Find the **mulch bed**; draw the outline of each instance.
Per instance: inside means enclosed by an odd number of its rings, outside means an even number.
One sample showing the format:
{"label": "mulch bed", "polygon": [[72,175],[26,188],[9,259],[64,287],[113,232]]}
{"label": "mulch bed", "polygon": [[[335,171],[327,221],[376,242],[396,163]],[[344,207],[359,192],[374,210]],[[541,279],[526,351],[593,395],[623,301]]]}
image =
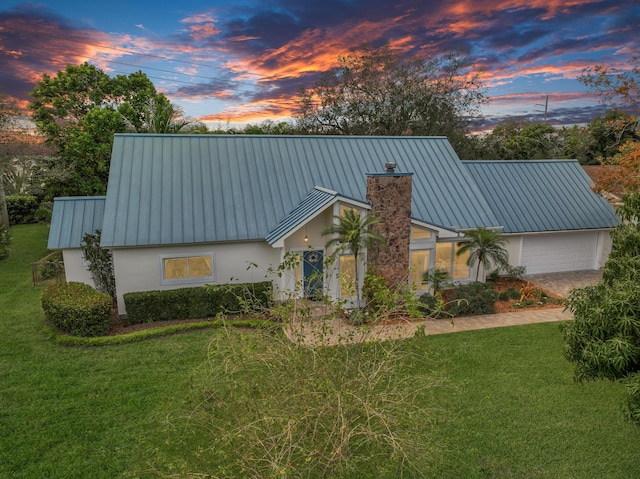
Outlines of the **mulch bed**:
{"label": "mulch bed", "polygon": [[[523,307],[516,307],[515,304],[519,300],[497,301],[495,304],[496,313],[501,313],[519,311],[526,309],[549,309],[558,308],[563,306],[561,302],[563,298],[556,294],[543,289],[534,285],[531,285],[548,296],[550,298],[557,300],[557,302],[546,303],[540,304],[536,303]],[[518,291],[530,284],[528,281],[514,278],[500,278],[498,281],[494,282],[494,289],[499,293],[507,290],[512,287]]]}

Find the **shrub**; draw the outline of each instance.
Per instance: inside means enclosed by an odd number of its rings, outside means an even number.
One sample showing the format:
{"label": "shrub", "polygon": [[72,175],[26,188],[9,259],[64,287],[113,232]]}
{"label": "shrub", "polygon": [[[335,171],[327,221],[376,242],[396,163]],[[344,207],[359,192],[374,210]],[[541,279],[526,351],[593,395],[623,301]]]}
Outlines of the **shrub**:
{"label": "shrub", "polygon": [[6,197],[6,204],[9,217],[12,224],[27,224],[36,222],[36,218],[35,214],[39,206],[38,198],[34,196],[14,196],[10,195]]}
{"label": "shrub", "polygon": [[521,293],[516,289],[517,288],[511,287],[506,290],[501,292],[498,296],[498,300],[502,301],[506,301],[514,299],[519,299],[521,295]]}
{"label": "shrub", "polygon": [[424,316],[428,316],[437,317],[443,308],[442,301],[439,297],[426,293],[419,297],[418,301],[420,310]]}
{"label": "shrub", "polygon": [[504,277],[510,278],[514,278],[520,280],[523,278],[526,273],[526,266],[514,266],[507,264],[504,268]]}
{"label": "shrub", "polygon": [[258,311],[268,307],[272,297],[272,282],[261,282],[259,283],[214,285],[158,291],[131,292],[123,294],[129,324],[134,324],[174,320],[207,318],[215,316],[220,313],[236,313]]}
{"label": "shrub", "polygon": [[107,334],[111,327],[112,299],[108,294],[99,292],[87,284],[75,282],[71,282],[51,286],[44,290],[41,300],[46,320],[58,330],[76,336],[102,336]]}
{"label": "shrub", "polygon": [[47,224],[51,223],[53,204],[52,202],[42,202],[34,213],[34,217],[37,222],[47,223]]}
{"label": "shrub", "polygon": [[491,284],[478,282],[474,282],[467,284],[458,286],[452,290],[448,296],[449,302],[447,306],[447,311],[454,316],[460,316],[489,314],[495,313],[495,303],[498,297],[497,292],[493,290]]}
{"label": "shrub", "polygon": [[101,230],[97,229],[93,234],[85,233],[82,239],[81,248],[83,256],[88,263],[88,268],[97,290],[109,294],[112,298],[116,298],[116,287],[112,255],[110,250],[100,247],[101,234]]}
{"label": "shrub", "polygon": [[421,313],[418,300],[413,289],[409,287],[408,282],[400,285],[394,288],[390,288],[381,274],[373,272],[367,272],[365,276],[363,289],[366,302],[366,310],[364,315],[357,313],[350,314],[350,318],[353,318],[352,324],[362,324],[371,320],[377,321],[391,318],[399,315],[413,317],[420,317]]}
{"label": "shrub", "polygon": [[215,451],[215,460],[201,463],[202,470],[196,471],[191,476],[258,478],[383,478],[422,477],[440,446],[429,437],[430,424],[438,417],[433,407],[433,392],[442,382],[434,375],[432,358],[415,348],[418,340],[357,342],[353,344],[346,337],[343,343],[329,348],[309,348],[291,341],[283,335],[274,335],[259,330],[249,335],[225,328],[225,334],[216,335],[210,345],[207,366],[200,368],[192,378],[190,392],[177,407],[173,406],[166,418],[171,427],[188,431],[202,441],[200,447],[181,452],[182,456],[201,453],[194,449]]}

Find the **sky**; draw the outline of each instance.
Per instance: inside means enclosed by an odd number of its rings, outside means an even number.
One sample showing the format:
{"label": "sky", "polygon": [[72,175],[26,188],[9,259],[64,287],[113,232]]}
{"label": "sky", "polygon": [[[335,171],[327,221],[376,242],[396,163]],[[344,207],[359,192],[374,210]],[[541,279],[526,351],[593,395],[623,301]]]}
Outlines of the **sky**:
{"label": "sky", "polygon": [[470,60],[472,71],[479,73],[491,101],[481,109],[486,128],[505,118],[524,118],[543,122],[546,104],[548,121],[553,124],[582,124],[605,112],[608,107],[576,79],[586,67],[600,64],[625,68],[630,57],[639,51],[640,4],[635,0],[208,0],[105,0],[101,1],[49,0],[36,3],[0,0],[0,89],[25,107],[31,91],[43,74],[54,75],[68,64],[92,63],[110,75],[144,72],[163,93],[189,116],[213,128],[290,119],[296,109],[295,94],[303,87],[313,87],[323,72],[337,65],[337,58],[366,43],[372,46],[388,44],[395,53],[408,57],[418,55],[427,59],[452,52],[461,52]]}

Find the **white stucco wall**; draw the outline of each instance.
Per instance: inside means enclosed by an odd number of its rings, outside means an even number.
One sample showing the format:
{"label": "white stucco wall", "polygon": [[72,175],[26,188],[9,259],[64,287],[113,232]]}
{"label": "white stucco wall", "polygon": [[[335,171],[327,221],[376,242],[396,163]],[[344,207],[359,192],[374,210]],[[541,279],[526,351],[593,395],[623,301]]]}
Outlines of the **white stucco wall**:
{"label": "white stucco wall", "polygon": [[[123,295],[129,292],[173,289],[197,286],[203,284],[216,284],[254,282],[264,281],[271,278],[266,278],[268,268],[277,266],[280,261],[280,249],[273,248],[265,242],[248,242],[242,243],[208,244],[120,249],[113,249],[114,270],[116,277],[118,309],[120,314],[126,314]],[[215,281],[194,282],[166,285],[162,284],[160,256],[168,254],[205,254],[214,253],[214,269]],[[253,262],[258,267],[249,267]]]}
{"label": "white stucco wall", "polygon": [[90,273],[83,261],[82,253],[80,249],[70,249],[62,251],[65,270],[66,282],[79,282],[88,284],[95,288],[95,286]]}

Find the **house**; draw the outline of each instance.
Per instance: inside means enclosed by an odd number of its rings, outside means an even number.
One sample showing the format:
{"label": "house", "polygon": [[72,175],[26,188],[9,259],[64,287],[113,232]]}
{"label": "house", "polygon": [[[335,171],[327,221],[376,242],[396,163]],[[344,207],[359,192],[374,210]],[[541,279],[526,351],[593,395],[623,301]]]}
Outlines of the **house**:
{"label": "house", "polygon": [[610,247],[609,230],[619,222],[610,205],[590,190],[590,180],[576,161],[462,162],[444,137],[394,137],[116,134],[114,141],[107,197],[55,199],[48,248],[64,250],[67,280],[88,281],[79,250],[82,233],[102,227],[102,245],[113,252],[119,312],[125,313],[123,297],[126,292],[175,288],[211,283],[264,281],[266,273],[296,252],[301,260],[289,272],[273,279],[277,291],[292,290],[297,282],[304,284],[306,292],[317,287],[334,297],[352,298],[354,292],[343,278],[353,273],[354,256],[342,253],[331,268],[324,266],[326,237],[320,231],[347,207],[365,214],[370,210],[382,218],[389,245],[374,262],[387,268],[385,275],[398,281],[409,274],[420,290],[422,274],[430,268],[445,269],[456,282],[472,281],[466,258],[455,254],[465,232],[480,226],[502,230],[508,236],[511,265],[525,265],[530,273],[600,268]]}

